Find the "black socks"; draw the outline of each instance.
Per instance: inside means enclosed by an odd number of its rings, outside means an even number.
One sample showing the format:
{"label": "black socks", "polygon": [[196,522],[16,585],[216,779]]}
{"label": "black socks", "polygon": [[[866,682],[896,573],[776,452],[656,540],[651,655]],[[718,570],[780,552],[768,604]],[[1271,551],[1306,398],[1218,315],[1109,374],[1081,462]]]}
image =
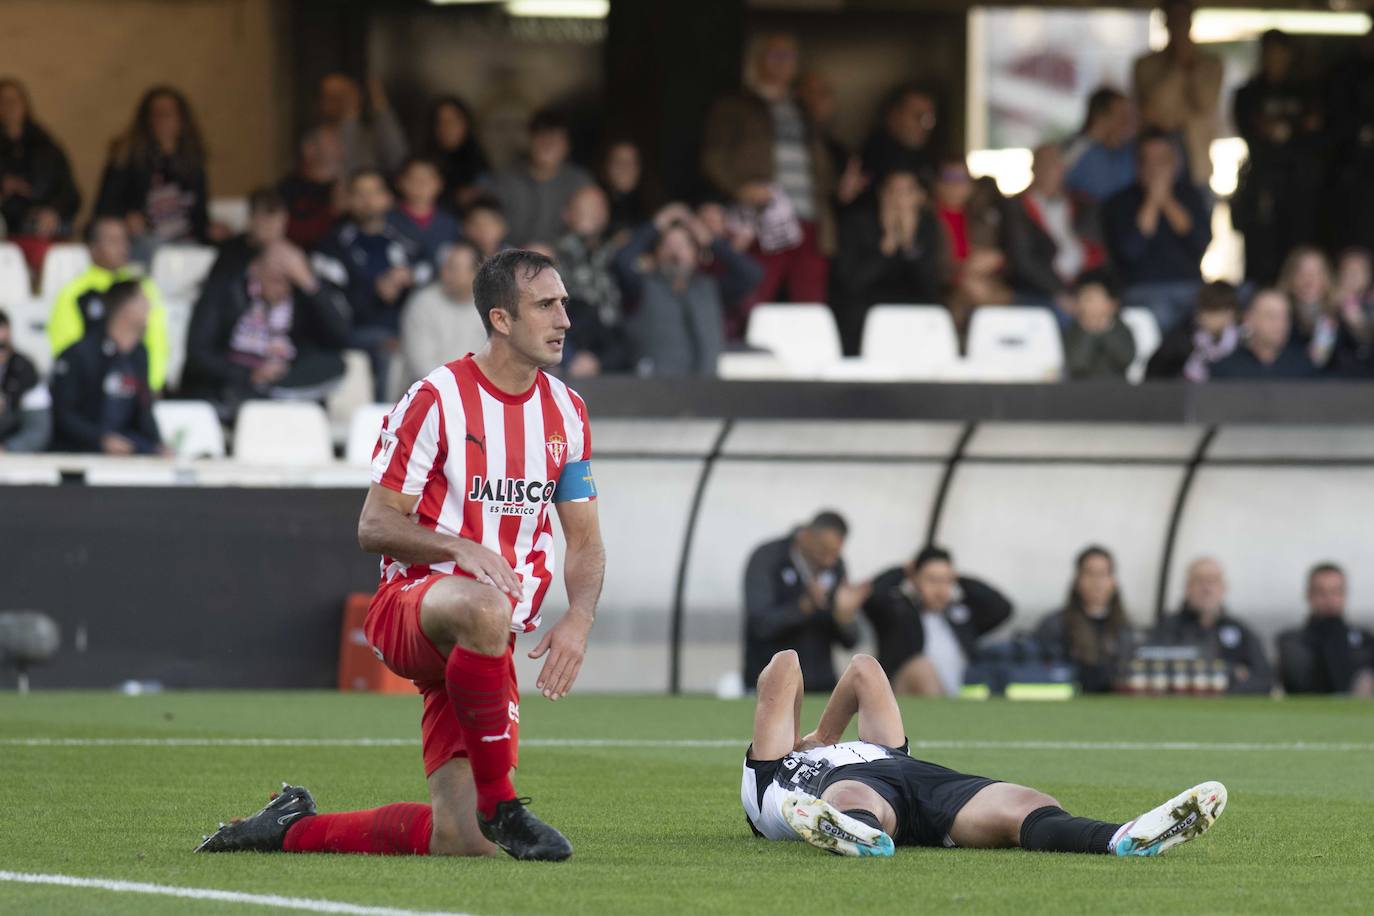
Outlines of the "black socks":
{"label": "black socks", "polygon": [[1110,852],[1109,845],[1112,837],[1121,825],[1086,818],[1074,817],[1060,807],[1046,806],[1031,812],[1023,821],[1020,831],[1020,847],[1030,851],[1063,852],[1104,854]]}

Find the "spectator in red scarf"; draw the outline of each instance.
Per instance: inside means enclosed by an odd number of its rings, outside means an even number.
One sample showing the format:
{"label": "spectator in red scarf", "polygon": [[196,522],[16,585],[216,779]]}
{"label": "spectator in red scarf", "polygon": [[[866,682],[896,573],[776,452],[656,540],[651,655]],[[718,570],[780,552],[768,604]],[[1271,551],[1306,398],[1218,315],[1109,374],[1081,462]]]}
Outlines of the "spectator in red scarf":
{"label": "spectator in red scarf", "polygon": [[968,256],[970,248],[966,210],[973,190],[973,184],[963,155],[949,155],[940,159],[934,183],[935,210],[945,228],[945,232],[950,244],[950,259],[956,270],[963,265]]}

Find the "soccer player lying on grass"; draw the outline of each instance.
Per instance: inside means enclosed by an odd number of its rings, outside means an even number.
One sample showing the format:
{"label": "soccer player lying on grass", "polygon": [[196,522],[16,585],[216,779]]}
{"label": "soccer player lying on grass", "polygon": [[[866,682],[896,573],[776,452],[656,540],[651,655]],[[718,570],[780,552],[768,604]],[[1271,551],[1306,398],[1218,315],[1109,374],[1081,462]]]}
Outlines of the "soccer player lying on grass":
{"label": "soccer player lying on grass", "polygon": [[[753,833],[769,840],[802,840],[833,853],[852,856],[891,856],[896,845],[990,848],[1020,847],[1035,851],[1092,853],[1150,857],[1204,833],[1225,808],[1227,795],[1223,784],[1205,781],[1124,825],[1071,816],[1052,797],[1031,788],[956,772],[909,756],[901,714],[887,678],[875,658],[857,655],[839,680],[814,731],[802,736],[799,723],[804,681],[795,651],[778,652],[759,676],[753,739],[744,761],[741,800]],[[857,712],[859,741],[841,742],[842,735]]]}

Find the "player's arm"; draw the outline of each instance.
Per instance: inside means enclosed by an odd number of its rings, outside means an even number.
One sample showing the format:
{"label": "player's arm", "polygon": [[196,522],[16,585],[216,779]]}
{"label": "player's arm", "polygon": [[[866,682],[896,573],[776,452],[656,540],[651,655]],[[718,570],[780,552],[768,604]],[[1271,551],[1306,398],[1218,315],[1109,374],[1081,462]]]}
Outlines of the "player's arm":
{"label": "player's arm", "polygon": [[834,744],[840,741],[856,713],[859,718],[859,739],[889,747],[900,747],[906,739],[900,711],[886,675],[875,658],[865,655],[856,655],[843,673],[829,699],[815,731],[803,739],[803,747],[812,742],[818,745]]}
{"label": "player's arm", "polygon": [[604,578],[605,552],[601,536],[596,502],[588,496],[556,503],[566,542],[565,583],[569,601],[568,610],[529,654],[530,659],[548,655],[536,682],[536,687],[549,699],[556,700],[568,693],[580,671]]}
{"label": "player's arm", "polygon": [[370,486],[358,524],[358,543],[363,550],[396,558],[408,564],[428,564],[452,561],[478,581],[495,586],[508,594],[520,594],[521,582],[503,557],[473,541],[439,533],[416,524],[412,516],[420,496],[405,494],[374,483]]}

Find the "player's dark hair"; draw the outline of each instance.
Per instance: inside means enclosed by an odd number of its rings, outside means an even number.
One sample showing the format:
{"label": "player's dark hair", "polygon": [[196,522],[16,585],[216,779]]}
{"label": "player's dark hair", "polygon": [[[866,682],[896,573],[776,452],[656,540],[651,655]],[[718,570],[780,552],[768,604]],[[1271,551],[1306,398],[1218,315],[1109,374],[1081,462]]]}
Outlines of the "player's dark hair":
{"label": "player's dark hair", "polygon": [[256,214],[263,213],[281,213],[287,210],[286,202],[280,192],[275,187],[265,186],[253,190],[248,196],[248,202],[250,213]]}
{"label": "player's dark hair", "polygon": [[490,335],[492,328],[489,312],[494,309],[503,309],[515,320],[519,319],[518,309],[521,281],[529,282],[546,269],[555,269],[554,262],[546,256],[537,252],[521,249],[509,249],[495,253],[483,261],[474,280],[473,289],[474,300],[485,329]]}
{"label": "player's dark hair", "polygon": [[0,309],[0,328],[10,327],[10,319],[7,313],[4,309]]}
{"label": "player's dark hair", "polygon": [[1325,561],[1315,565],[1310,569],[1307,579],[1309,589],[1314,579],[1319,575],[1329,573],[1335,573],[1345,578],[1345,571],[1341,566],[1331,561]]}
{"label": "player's dark hair", "polygon": [[105,308],[107,323],[112,320],[143,291],[141,280],[131,279],[117,282],[111,285],[101,298]]}
{"label": "player's dark hair", "polygon": [[1115,561],[1110,551],[1099,545],[1090,545],[1082,550],[1075,559],[1075,571],[1064,610],[1064,628],[1067,638],[1070,659],[1082,665],[1096,665],[1102,662],[1107,643],[1119,643],[1122,634],[1129,629],[1129,622],[1121,599],[1119,586],[1115,588],[1108,600],[1104,631],[1100,631],[1087,613],[1087,609],[1078,589],[1078,580],[1087,561],[1096,557],[1105,558],[1111,571],[1115,574]]}
{"label": "player's dark hair", "polygon": [[840,514],[832,510],[824,510],[818,513],[806,526],[812,530],[828,530],[836,532],[842,537],[846,537],[849,530],[848,524]]}
{"label": "player's dark hair", "polygon": [[948,550],[934,545],[928,545],[920,550],[916,555],[913,561],[913,571],[918,571],[926,565],[932,562],[943,562],[953,565],[952,556]]}

